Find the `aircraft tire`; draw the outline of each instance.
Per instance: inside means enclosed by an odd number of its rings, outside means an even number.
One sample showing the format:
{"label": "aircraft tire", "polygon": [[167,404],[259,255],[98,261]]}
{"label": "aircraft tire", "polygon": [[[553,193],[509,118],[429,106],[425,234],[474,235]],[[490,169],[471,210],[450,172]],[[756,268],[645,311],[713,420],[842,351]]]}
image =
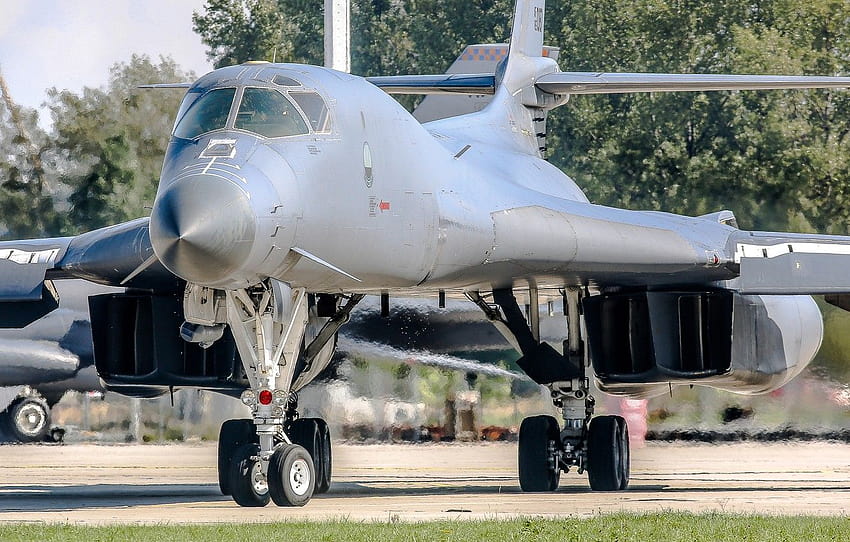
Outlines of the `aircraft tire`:
{"label": "aircraft tire", "polygon": [[316,474],[313,460],[305,448],[296,444],[284,444],[275,451],[269,460],[268,475],[268,492],[273,502],[279,506],[304,506],[311,498],[315,490]]}
{"label": "aircraft tire", "polygon": [[525,418],[521,425],[519,433],[519,458],[518,465],[520,485],[523,491],[532,492],[554,491],[558,487],[560,475],[560,469],[552,464],[550,450],[553,443],[556,447],[560,446],[559,426],[554,417],[541,415]]}
{"label": "aircraft tire", "polygon": [[259,445],[251,442],[241,445],[233,454],[230,471],[229,481],[232,497],[237,504],[244,507],[262,507],[268,505],[270,498],[268,484],[262,475],[262,470],[260,461],[253,458],[259,453]]}
{"label": "aircraft tire", "polygon": [[[289,429],[289,436],[293,443],[301,445],[306,450],[313,460],[314,470],[316,474],[315,493],[325,493],[329,487],[331,470],[330,441],[329,432],[326,422],[319,418],[301,418],[292,422]],[[326,432],[328,436],[326,441],[324,437]]]}
{"label": "aircraft tire", "polygon": [[30,396],[28,397],[21,397],[12,402],[7,409],[2,418],[6,431],[13,439],[26,443],[43,441],[50,430],[50,409],[46,401],[39,396]]}
{"label": "aircraft tire", "polygon": [[628,488],[630,477],[630,443],[627,423],[623,417],[617,416],[616,415],[618,427],[620,434],[620,441],[621,449],[620,453],[621,457],[620,468],[620,490],[625,490]]}
{"label": "aircraft tire", "polygon": [[258,438],[252,420],[248,419],[232,419],[224,422],[221,427],[219,435],[218,446],[218,469],[219,485],[222,495],[231,495],[229,478],[230,474],[232,459],[235,451],[241,446],[246,443],[258,443]]}
{"label": "aircraft tire", "polygon": [[587,468],[591,490],[597,491],[615,491],[625,489],[628,483],[628,464],[629,458],[627,432],[624,419],[619,416],[599,416],[591,420],[588,432],[587,459]]}
{"label": "aircraft tire", "polygon": [[332,474],[332,443],[330,431],[327,423],[322,419],[317,419],[321,445],[320,454],[321,476],[317,476],[317,480],[316,493],[325,493],[330,489]]}

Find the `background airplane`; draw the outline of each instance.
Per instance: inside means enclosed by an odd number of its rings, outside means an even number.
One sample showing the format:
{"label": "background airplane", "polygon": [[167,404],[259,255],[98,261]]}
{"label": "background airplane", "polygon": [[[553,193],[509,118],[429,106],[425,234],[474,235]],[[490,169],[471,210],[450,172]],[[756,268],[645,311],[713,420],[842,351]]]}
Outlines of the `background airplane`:
{"label": "background airplane", "polygon": [[51,426],[51,409],[67,391],[104,391],[94,366],[91,332],[88,309],[88,297],[98,293],[123,291],[119,289],[101,286],[80,280],[57,282],[56,287],[62,299],[61,306],[21,329],[0,329],[0,438],[21,442],[36,442],[46,439],[61,440],[65,431]]}
{"label": "background airplane", "polygon": [[[565,422],[544,415],[525,419],[519,433],[519,479],[524,491],[554,491],[563,470],[587,471],[592,490],[623,490],[629,482],[627,429],[621,416],[595,416],[589,383],[590,370],[604,392],[645,397],[678,385],[707,385],[741,393],[764,393],[783,385],[809,363],[820,345],[823,322],[810,294],[831,294],[835,303],[846,308],[850,284],[845,271],[850,237],[740,231],[730,211],[695,217],[616,209],[590,204],[578,186],[544,159],[547,111],[579,94],[848,87],[850,78],[724,75],[564,73],[543,51],[543,0],[518,0],[508,54],[492,74],[360,78],[320,67],[250,62],[217,70],[189,85],[177,119],[151,216],[69,238],[0,243],[1,294],[10,326],[39,318],[57,307],[52,281],[75,277],[127,289],[126,293],[90,297],[95,364],[108,389],[141,397],[175,387],[199,387],[239,397],[252,411],[252,419],[224,422],[219,442],[220,485],[240,506],[301,505],[330,485],[331,453],[327,424],[316,418],[299,418],[294,394],[321,373],[333,356],[337,334],[365,294],[379,295],[384,315],[393,296],[468,297],[522,355],[518,365],[536,382],[547,387]],[[391,93],[493,94],[492,100],[478,112],[421,124],[382,90]],[[540,303],[562,303],[568,334],[561,350],[540,339]]]}

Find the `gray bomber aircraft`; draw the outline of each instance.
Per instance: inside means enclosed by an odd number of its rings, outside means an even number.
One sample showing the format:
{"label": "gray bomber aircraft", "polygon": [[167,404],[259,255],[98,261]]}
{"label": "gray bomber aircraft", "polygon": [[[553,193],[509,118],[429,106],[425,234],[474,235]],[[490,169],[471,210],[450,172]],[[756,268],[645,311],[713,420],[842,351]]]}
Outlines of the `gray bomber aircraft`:
{"label": "gray bomber aircraft", "polygon": [[[108,389],[142,397],[175,387],[198,387],[238,396],[252,409],[254,419],[225,421],[219,444],[220,487],[242,506],[301,505],[330,485],[331,451],[327,425],[320,419],[298,418],[295,394],[330,362],[338,331],[364,294],[381,295],[385,313],[391,296],[469,297],[522,355],[519,364],[534,381],[548,388],[565,421],[544,415],[525,419],[519,433],[519,480],[525,491],[554,491],[562,471],[586,471],[594,490],[625,490],[630,479],[627,428],[619,416],[595,416],[588,385],[591,374],[605,393],[648,396],[674,385],[705,385],[748,394],[774,390],[798,374],[818,351],[823,331],[821,316],[810,294],[830,294],[837,305],[850,308],[850,237],[741,231],[728,210],[696,218],[591,205],[576,183],[542,158],[547,112],[576,94],[849,87],[850,78],[723,75],[564,73],[543,50],[544,0],[518,0],[507,58],[492,73],[362,78],[316,66],[252,63],[218,69],[188,85],[169,144],[151,216],[72,237],[0,243],[4,325],[18,325],[56,308],[54,280],[73,278],[127,288],[127,292],[90,297],[95,364]],[[420,124],[387,93],[493,95],[481,111]],[[568,332],[562,353],[539,338],[539,302],[562,299]]]}

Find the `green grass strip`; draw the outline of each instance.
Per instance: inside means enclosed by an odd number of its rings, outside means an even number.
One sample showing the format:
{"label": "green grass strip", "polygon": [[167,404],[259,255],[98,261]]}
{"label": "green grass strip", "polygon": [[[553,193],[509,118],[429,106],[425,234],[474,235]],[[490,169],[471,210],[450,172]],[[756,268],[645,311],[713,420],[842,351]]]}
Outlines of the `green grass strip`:
{"label": "green grass strip", "polygon": [[72,525],[17,524],[0,526],[0,540],[28,542],[63,541],[105,542],[135,540],[172,542],[225,540],[254,541],[406,541],[452,541],[471,542],[481,540],[518,541],[634,541],[689,542],[702,540],[713,541],[835,541],[850,540],[850,517],[799,517],[747,516],[716,513],[697,515],[677,512],[652,514],[615,514],[583,519],[547,519],[537,518],[485,521],[381,522],[332,521],[328,522],[289,522],[266,524],[177,525],[147,526],[120,525],[96,527]]}

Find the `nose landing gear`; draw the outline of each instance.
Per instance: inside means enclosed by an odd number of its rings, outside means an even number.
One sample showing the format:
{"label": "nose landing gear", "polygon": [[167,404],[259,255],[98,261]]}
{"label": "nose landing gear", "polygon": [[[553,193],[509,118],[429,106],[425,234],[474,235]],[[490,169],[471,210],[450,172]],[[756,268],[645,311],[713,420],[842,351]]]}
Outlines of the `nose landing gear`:
{"label": "nose landing gear", "polygon": [[[219,483],[222,494],[230,494],[240,506],[266,506],[270,500],[281,506],[303,506],[317,493],[326,492],[330,486],[332,465],[330,432],[326,423],[318,418],[298,419],[296,387],[302,379],[306,385],[324,366],[315,360],[324,355],[329,360],[337,330],[347,321],[350,312],[363,295],[354,295],[330,317],[310,341],[305,336],[311,317],[307,292],[270,280],[251,288],[225,292],[221,295],[193,288],[184,300],[184,311],[190,323],[209,326],[226,321],[232,332],[250,387],[242,393],[241,401],[252,409],[252,419],[229,420],[221,426],[218,454]],[[195,303],[194,299],[204,299],[213,303]]]}
{"label": "nose landing gear", "polygon": [[222,425],[218,445],[219,479],[220,488],[223,494],[232,496],[237,504],[248,507],[261,507],[267,505],[270,500],[279,506],[304,506],[314,494],[326,492],[330,488],[332,464],[330,432],[326,422],[319,418],[295,419],[285,425],[290,442],[282,440],[276,443],[264,469],[258,436],[254,429],[253,419],[228,420]]}
{"label": "nose landing gear", "polygon": [[263,507],[269,503],[269,488],[263,468],[263,463],[260,458],[260,446],[254,443],[245,443],[235,450],[232,455],[228,478],[231,492],[235,502],[244,507]]}

